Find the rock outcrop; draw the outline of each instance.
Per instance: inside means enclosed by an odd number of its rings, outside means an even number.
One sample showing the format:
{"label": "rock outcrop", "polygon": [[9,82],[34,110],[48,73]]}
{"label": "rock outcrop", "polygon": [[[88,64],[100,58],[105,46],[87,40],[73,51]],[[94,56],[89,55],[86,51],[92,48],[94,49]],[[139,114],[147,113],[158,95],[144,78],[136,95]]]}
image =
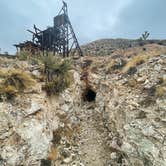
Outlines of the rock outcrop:
{"label": "rock outcrop", "polygon": [[166,50],[165,46],[153,45],[147,45],[147,46],[135,48],[129,48],[124,55],[114,56],[116,55],[99,57],[94,56],[90,57],[83,57],[75,62],[71,71],[73,75],[73,82],[71,86],[58,96],[48,96],[42,89],[43,81],[38,66],[32,65],[27,62],[22,62],[17,60],[2,59],[0,66],[2,68],[23,68],[28,72],[33,74],[37,85],[9,101],[1,100],[0,105],[0,166],[15,166],[19,165],[32,166],[44,165],[57,166],[61,165],[72,166],[101,166],[122,165],[149,166],[153,165],[158,166],[165,166],[166,160],[166,54]]}
{"label": "rock outcrop", "polygon": [[135,40],[127,39],[100,39],[102,40],[97,40],[95,41],[82,46],[82,49],[85,55],[93,56],[91,55],[100,56],[106,56],[110,55],[115,52],[119,49],[127,49],[129,48],[142,46],[148,44],[158,43],[160,45],[166,45],[166,41],[164,40],[150,40],[142,41],[139,39]]}

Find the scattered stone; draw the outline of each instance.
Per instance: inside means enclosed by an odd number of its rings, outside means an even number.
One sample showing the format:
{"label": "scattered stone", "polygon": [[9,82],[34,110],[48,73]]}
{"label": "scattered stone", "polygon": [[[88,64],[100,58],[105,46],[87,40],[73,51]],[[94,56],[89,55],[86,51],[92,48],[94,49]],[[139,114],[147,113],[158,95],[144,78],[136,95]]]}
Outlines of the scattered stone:
{"label": "scattered stone", "polygon": [[[80,63],[85,61],[84,67],[88,68],[88,80],[86,83],[79,78],[83,70],[79,67],[74,70],[74,77],[73,84],[59,96],[52,96],[48,97],[44,92],[34,93],[27,93],[17,96],[14,101],[0,101],[0,165],[10,165],[14,166],[19,165],[23,165],[27,166],[32,165],[40,166],[45,165],[83,166],[88,165],[92,166],[101,165],[147,165],[164,166],[166,162],[166,156],[165,139],[166,131],[165,127],[166,123],[166,101],[164,97],[156,97],[155,92],[156,86],[163,85],[163,82],[159,82],[159,78],[165,80],[165,68],[166,56],[162,55],[157,57],[152,57],[147,61],[132,68],[128,75],[124,74],[118,66],[118,71],[116,71],[106,74],[106,64],[110,61],[112,57],[92,57],[92,62],[86,61],[86,57],[80,58]],[[82,94],[86,84],[95,93],[87,93],[86,98],[94,102],[86,102],[82,100]],[[57,158],[52,157],[52,161],[47,159],[53,146],[56,150]],[[90,70],[95,62],[97,73]],[[6,62],[3,66],[10,66],[13,62]],[[132,58],[132,55],[124,56],[124,59]],[[38,81],[38,88],[43,85]],[[27,64],[25,70],[29,71],[29,67]],[[33,74],[39,75],[34,69]],[[96,51],[101,48],[96,47]],[[118,58],[117,62],[121,64]],[[129,79],[131,81],[129,86]]]}

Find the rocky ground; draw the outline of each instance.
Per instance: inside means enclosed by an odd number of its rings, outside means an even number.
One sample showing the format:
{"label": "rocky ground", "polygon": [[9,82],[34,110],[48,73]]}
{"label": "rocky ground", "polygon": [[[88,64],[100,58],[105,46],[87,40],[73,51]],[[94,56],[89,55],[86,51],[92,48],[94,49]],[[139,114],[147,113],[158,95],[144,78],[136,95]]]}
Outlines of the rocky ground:
{"label": "rocky ground", "polygon": [[[54,96],[48,97],[41,87],[43,83],[41,79],[36,79],[37,85],[18,96],[11,102],[4,100],[0,102],[0,166],[40,166],[118,166],[165,166],[166,164],[166,47],[155,44],[150,45],[140,46],[124,49],[126,50],[117,50],[109,56],[86,56],[76,61],[71,71],[73,74],[73,84],[58,96]],[[5,58],[1,58],[0,65],[1,69],[8,68],[21,68],[39,78],[41,74],[38,66],[27,62]]]}
{"label": "rocky ground", "polygon": [[139,39],[135,40],[127,39],[101,39],[87,44],[82,46],[82,49],[84,53],[84,55],[93,56],[91,55],[100,56],[106,56],[110,55],[116,51],[118,49],[126,49],[136,47],[142,46],[146,44],[150,44],[157,43],[160,45],[166,45],[166,41],[164,40],[152,40],[140,41]]}

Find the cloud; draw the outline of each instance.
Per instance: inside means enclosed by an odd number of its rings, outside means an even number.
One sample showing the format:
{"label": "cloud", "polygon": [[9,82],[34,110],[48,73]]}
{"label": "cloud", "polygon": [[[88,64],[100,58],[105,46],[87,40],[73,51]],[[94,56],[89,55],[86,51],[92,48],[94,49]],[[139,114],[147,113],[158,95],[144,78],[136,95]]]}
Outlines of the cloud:
{"label": "cloud", "polygon": [[[137,38],[143,31],[147,30],[151,32],[151,38],[164,38],[164,34],[166,34],[166,24],[165,22],[166,12],[165,8],[166,4],[166,0],[99,0],[66,0],[68,4],[69,8],[69,15],[73,26],[77,36],[81,44],[89,42],[96,39],[105,38],[121,37],[130,38]],[[14,44],[31,38],[31,35],[25,30],[31,28],[35,23],[39,28],[44,29],[48,26],[53,26],[53,17],[57,15],[62,5],[62,0],[13,0],[15,1],[7,0],[1,0],[0,3],[1,8],[0,13],[1,26],[0,27],[0,47],[5,51],[14,52],[15,50],[12,45]]]}
{"label": "cloud", "polygon": [[73,5],[73,7],[71,11],[70,12],[72,17],[71,17],[73,24],[76,29],[76,32],[80,33],[79,38],[83,43],[91,40],[95,40],[95,39],[108,36],[111,37],[108,32],[111,32],[114,28],[118,19],[118,17],[122,10],[124,10],[126,6],[131,3],[132,0],[126,0],[124,3],[124,0],[110,0],[100,1],[92,0],[90,1],[74,1],[72,5],[71,3],[70,6]]}
{"label": "cloud", "polygon": [[126,9],[122,11],[120,17],[119,15],[119,20],[116,25],[115,29],[116,29],[115,35],[117,35],[129,38],[134,38],[139,37],[140,34],[147,30],[151,33],[151,38],[165,38],[166,30],[166,24],[165,20],[166,14],[165,5],[166,7],[166,1],[164,0],[139,0],[140,1],[135,0],[133,4],[132,2]]}

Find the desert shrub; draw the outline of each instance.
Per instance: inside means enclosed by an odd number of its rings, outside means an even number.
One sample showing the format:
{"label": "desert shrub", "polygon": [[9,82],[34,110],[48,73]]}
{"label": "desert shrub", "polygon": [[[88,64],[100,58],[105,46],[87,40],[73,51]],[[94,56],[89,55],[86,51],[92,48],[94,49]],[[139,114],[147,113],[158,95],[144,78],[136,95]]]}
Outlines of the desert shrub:
{"label": "desert shrub", "polygon": [[46,159],[42,159],[41,162],[40,166],[51,166],[51,160],[49,159],[44,160]]}
{"label": "desert shrub", "polygon": [[123,73],[127,73],[130,68],[136,67],[141,64],[146,62],[150,59],[154,57],[156,57],[160,55],[165,54],[165,49],[164,49],[160,48],[162,49],[157,50],[159,49],[156,49],[152,51],[145,51],[136,55],[136,56],[131,57],[123,68],[122,71]]}
{"label": "desert shrub", "polygon": [[59,75],[63,74],[70,70],[71,68],[71,64],[72,64],[71,60],[67,59],[63,59],[63,61],[61,58],[54,56],[50,54],[48,56],[44,56],[42,59],[43,62],[45,67],[45,71],[44,71],[46,74]]}
{"label": "desert shrub", "polygon": [[166,87],[162,86],[157,86],[156,88],[156,92],[155,93],[157,97],[163,97],[166,93]]}
{"label": "desert shrub", "polygon": [[62,92],[67,88],[69,87],[72,81],[70,73],[65,73],[67,74],[60,75],[56,77],[53,77],[55,78],[51,81],[46,81],[45,85],[43,86],[43,90],[45,90],[46,91],[48,95],[57,94],[61,93]]}
{"label": "desert shrub", "polygon": [[81,67],[84,68],[91,66],[91,64],[94,62],[90,59],[86,59],[85,61],[84,59],[83,65],[82,63]]}
{"label": "desert shrub", "polygon": [[5,78],[6,76],[6,74],[8,70],[3,68],[1,68],[0,73],[0,78]]}
{"label": "desert shrub", "polygon": [[146,96],[144,99],[139,102],[140,105],[146,107],[150,107],[148,106],[152,105],[156,103],[156,101],[155,97],[151,96]]}
{"label": "desert shrub", "polygon": [[155,85],[155,90],[154,95],[157,97],[162,97],[166,95],[166,77],[162,76],[164,77],[160,77],[158,81],[156,87]]}
{"label": "desert shrub", "polygon": [[32,55],[30,52],[26,51],[21,51],[17,56],[20,61],[28,61],[30,64],[35,65],[39,65],[40,64],[42,60],[41,61],[42,57],[40,54],[38,54]]}
{"label": "desert shrub", "polygon": [[16,87],[16,88],[18,91],[22,91],[27,88],[30,87],[32,87],[33,86],[35,82],[28,73],[25,72],[21,70],[13,70],[9,71],[4,81],[4,84],[8,86],[10,85]]}
{"label": "desert shrub", "polygon": [[44,71],[46,82],[44,86],[43,87],[44,91],[45,89],[48,95],[57,94],[58,94],[62,92],[67,88],[68,88],[72,81],[72,77],[70,72],[69,72],[71,68],[71,64],[72,64],[71,60],[67,59],[61,59],[57,57],[52,55],[47,55],[49,56],[43,57],[44,69]]}
{"label": "desert shrub", "polygon": [[165,44],[161,41],[160,41],[158,42],[157,43],[157,44],[162,45],[163,45]]}
{"label": "desert shrub", "polygon": [[30,57],[29,62],[31,62],[29,63],[33,65],[37,65],[41,64],[41,58],[42,57],[38,56],[35,55],[34,57]]}
{"label": "desert shrub", "polygon": [[162,85],[166,86],[166,77],[162,76],[164,77],[159,78],[159,84]]}
{"label": "desert shrub", "polygon": [[139,46],[144,46],[145,44],[146,43],[142,40],[140,41],[139,42]]}
{"label": "desert shrub", "polygon": [[132,78],[128,80],[128,84],[127,85],[131,87],[135,87],[134,88],[139,84],[137,84],[137,80],[133,78]]}
{"label": "desert shrub", "polygon": [[148,38],[150,34],[148,31],[146,31],[142,34],[141,39],[145,41],[148,39]]}
{"label": "desert shrub", "polygon": [[166,85],[163,79],[164,78],[160,78],[158,83],[156,84],[158,85],[151,86],[153,87],[147,89],[143,89],[143,93],[146,93],[147,94],[147,98],[146,96],[145,100],[143,100],[141,104],[144,105],[148,105],[152,104],[156,102],[156,98],[161,98],[166,96]]}
{"label": "desert shrub", "polygon": [[162,96],[166,95],[166,78],[165,77],[161,77],[163,78],[160,78],[158,84],[155,89],[155,93],[156,97],[164,97]]}
{"label": "desert shrub", "polygon": [[3,96],[4,97],[8,99],[11,99],[16,96],[18,92],[16,88],[13,86],[8,85],[10,86],[8,86],[0,85],[0,98],[2,101]]}
{"label": "desert shrub", "polygon": [[130,60],[129,61],[124,67],[123,70],[124,73],[128,73],[132,68],[134,68],[139,65],[145,62],[147,57],[143,55],[140,55],[136,56]]}
{"label": "desert shrub", "polygon": [[27,51],[22,51],[18,54],[20,55],[17,55],[19,60],[24,61],[28,59],[29,57],[29,52]]}
{"label": "desert shrub", "polygon": [[107,65],[106,68],[106,73],[111,73],[113,70],[113,66],[115,66],[116,62],[113,58]]}
{"label": "desert shrub", "polygon": [[111,59],[111,60],[107,65],[106,69],[106,73],[110,73],[115,70],[119,70],[125,66],[126,62],[124,59],[117,58],[119,59]]}
{"label": "desert shrub", "polygon": [[8,99],[10,99],[17,95],[17,94],[22,92],[27,88],[32,87],[35,83],[35,82],[28,73],[25,72],[20,70],[13,70],[15,69],[8,71],[4,77],[4,78],[1,83],[0,88],[0,95],[1,97],[4,96]]}
{"label": "desert shrub", "polygon": [[128,71],[127,72],[128,75],[132,75],[136,73],[137,72],[137,68],[135,67],[130,67]]}

